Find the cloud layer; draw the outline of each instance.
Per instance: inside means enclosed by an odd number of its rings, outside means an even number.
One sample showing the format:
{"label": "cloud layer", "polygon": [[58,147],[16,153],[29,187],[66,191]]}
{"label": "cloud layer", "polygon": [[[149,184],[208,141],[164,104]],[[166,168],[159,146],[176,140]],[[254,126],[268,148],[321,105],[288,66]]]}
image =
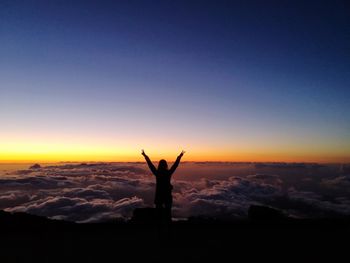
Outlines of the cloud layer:
{"label": "cloud layer", "polygon": [[[155,186],[155,180],[143,164],[135,163],[97,163],[93,164],[72,164],[42,167],[38,169],[19,170],[0,177],[0,209],[15,212],[21,211],[53,218],[81,222],[98,222],[116,218],[125,219],[130,218],[134,209],[138,207],[152,206]],[[301,217],[343,216],[350,215],[350,201],[348,193],[350,177],[342,170],[326,178],[319,169],[310,174],[310,170],[300,170],[300,163],[297,168],[297,172],[290,175],[283,174],[280,163],[272,173],[270,164],[267,173],[258,173],[266,170],[266,166],[254,167],[256,173],[249,175],[245,174],[222,177],[218,176],[199,176],[195,179],[187,180],[176,180],[176,174],[173,181],[174,187],[174,202],[173,213],[174,217],[182,218],[192,216],[230,217],[228,218],[246,217],[250,204],[261,204],[278,208],[291,215]],[[212,169],[212,164],[208,164],[206,171],[217,173],[217,169]],[[195,171],[195,163],[190,170]],[[289,171],[293,170],[296,166],[291,166]],[[300,176],[299,172],[308,174]],[[196,164],[202,167],[207,164]],[[283,164],[283,171],[287,168]]]}

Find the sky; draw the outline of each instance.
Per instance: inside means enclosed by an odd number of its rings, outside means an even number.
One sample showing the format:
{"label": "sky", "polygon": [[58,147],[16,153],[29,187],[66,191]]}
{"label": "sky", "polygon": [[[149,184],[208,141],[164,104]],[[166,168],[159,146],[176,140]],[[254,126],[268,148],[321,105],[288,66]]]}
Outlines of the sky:
{"label": "sky", "polygon": [[350,4],[346,1],[246,1],[9,1],[0,1],[0,161],[141,161],[140,149],[144,149],[154,159],[165,158],[174,159],[182,149],[187,150],[184,161],[264,161],[311,162],[350,162]]}

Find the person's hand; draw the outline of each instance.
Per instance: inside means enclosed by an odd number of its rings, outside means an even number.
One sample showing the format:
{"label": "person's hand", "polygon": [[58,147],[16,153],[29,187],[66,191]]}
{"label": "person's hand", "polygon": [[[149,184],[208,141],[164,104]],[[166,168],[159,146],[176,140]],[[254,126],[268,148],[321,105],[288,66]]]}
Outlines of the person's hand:
{"label": "person's hand", "polygon": [[143,148],[141,154],[146,157],[147,156],[144,151]]}
{"label": "person's hand", "polygon": [[179,156],[182,157],[184,155],[185,151],[183,149]]}

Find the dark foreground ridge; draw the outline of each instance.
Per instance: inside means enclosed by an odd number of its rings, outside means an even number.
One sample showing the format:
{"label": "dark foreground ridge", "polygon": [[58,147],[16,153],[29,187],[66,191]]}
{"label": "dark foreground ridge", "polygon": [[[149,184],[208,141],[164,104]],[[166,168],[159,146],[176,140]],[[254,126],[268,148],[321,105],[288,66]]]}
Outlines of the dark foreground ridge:
{"label": "dark foreground ridge", "polygon": [[141,262],[182,262],[186,261],[197,262],[207,260],[227,260],[234,262],[247,262],[252,260],[260,262],[284,262],[294,260],[300,262],[314,262],[327,259],[336,262],[346,255],[350,230],[350,219],[328,219],[300,220],[288,218],[277,210],[253,205],[249,211],[249,219],[245,220],[223,221],[210,218],[192,218],[182,221],[173,222],[169,225],[155,222],[155,213],[153,209],[136,209],[133,218],[127,222],[113,221],[104,223],[82,224],[53,220],[23,213],[8,213],[0,210],[1,256],[0,262]]}

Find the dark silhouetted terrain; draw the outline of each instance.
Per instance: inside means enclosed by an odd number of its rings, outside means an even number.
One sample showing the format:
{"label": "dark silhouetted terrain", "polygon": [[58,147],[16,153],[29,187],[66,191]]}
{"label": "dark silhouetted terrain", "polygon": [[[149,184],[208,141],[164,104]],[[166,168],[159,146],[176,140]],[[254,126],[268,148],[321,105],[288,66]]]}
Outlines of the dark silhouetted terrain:
{"label": "dark silhouetted terrain", "polygon": [[278,211],[264,207],[252,206],[249,211],[249,219],[240,221],[221,221],[210,218],[190,218],[186,220],[174,222],[169,226],[152,222],[153,209],[146,209],[135,211],[133,219],[127,222],[118,221],[90,224],[80,224],[54,220],[22,213],[14,213],[0,212],[1,250],[1,262],[135,262],[139,261],[166,262],[173,262],[215,260],[226,259],[232,262],[243,262],[255,259],[259,262],[284,262],[288,260],[294,260],[300,262],[315,262],[322,259],[327,259],[337,262],[347,251],[350,226],[348,219],[336,219],[300,220],[288,218]]}

